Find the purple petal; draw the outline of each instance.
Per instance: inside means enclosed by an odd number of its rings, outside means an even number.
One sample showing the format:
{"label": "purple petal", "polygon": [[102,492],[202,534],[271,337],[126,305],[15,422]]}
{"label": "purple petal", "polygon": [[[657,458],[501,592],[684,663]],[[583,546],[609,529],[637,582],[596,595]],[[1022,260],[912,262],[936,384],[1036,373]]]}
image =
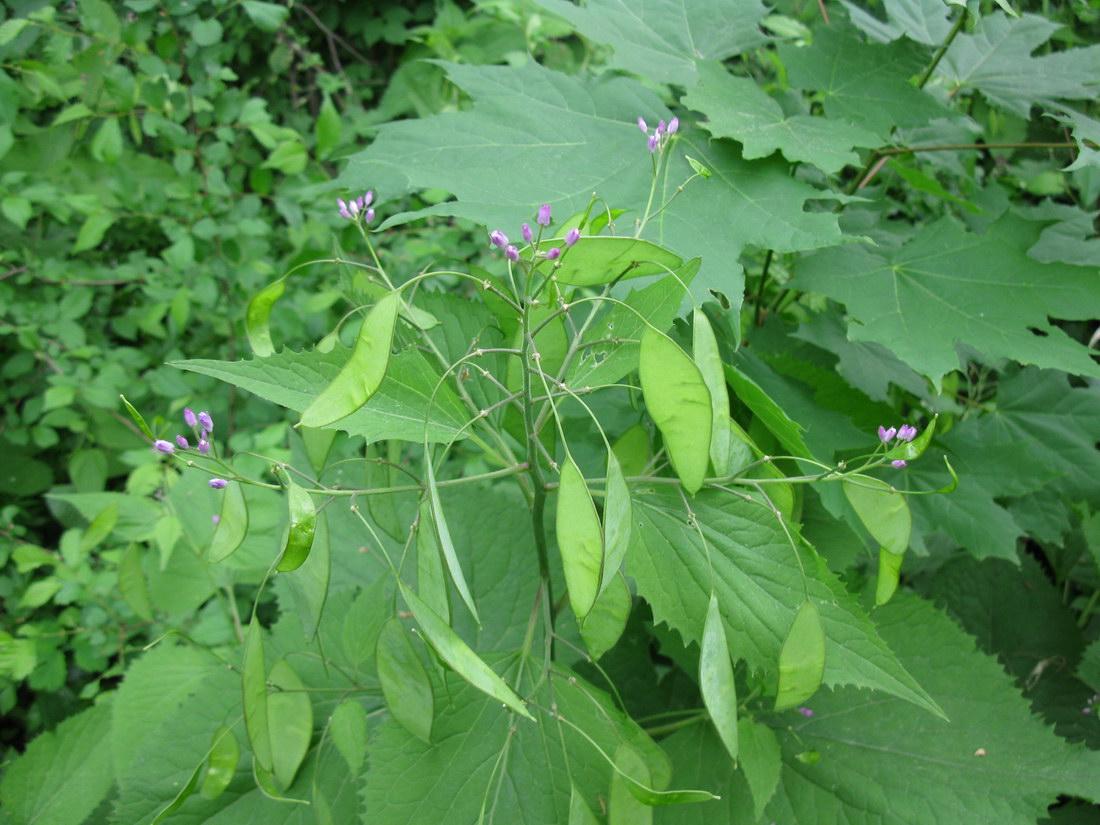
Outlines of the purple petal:
{"label": "purple petal", "polygon": [[490,243],[502,249],[506,248],[509,244],[509,240],[503,232],[499,230],[493,230],[489,236]]}
{"label": "purple petal", "polygon": [[638,117],[637,124],[640,130],[644,133],[648,134],[648,127],[645,121],[642,117]]}
{"label": "purple petal", "polygon": [[229,482],[225,479],[217,478],[213,478],[209,480],[209,484],[212,488],[217,489],[221,489],[226,488]]}
{"label": "purple petal", "polygon": [[198,421],[194,412],[189,408],[184,408],[183,413],[184,420],[186,425],[193,428],[198,425]]}
{"label": "purple petal", "polygon": [[561,249],[556,247],[549,250],[546,254],[546,259],[552,261],[558,259],[561,255]]}
{"label": "purple petal", "polygon": [[903,468],[907,466],[907,462],[901,459],[897,459],[891,462],[893,467],[899,469]]}
{"label": "purple petal", "polygon": [[524,223],[522,226],[521,231],[522,236],[525,242],[531,242],[533,238],[533,233],[528,223]]}
{"label": "purple petal", "polygon": [[173,454],[175,451],[175,447],[171,442],[161,439],[154,440],[153,448],[156,450],[166,454]]}
{"label": "purple petal", "polygon": [[505,249],[505,256],[510,260],[515,261],[519,261],[520,257],[518,250],[514,245],[507,245]]}
{"label": "purple petal", "polygon": [[203,429],[209,432],[213,432],[214,426],[211,416],[207,411],[201,411],[197,416],[199,424],[201,425]]}
{"label": "purple petal", "polygon": [[182,449],[188,449],[189,445],[188,441],[185,437],[181,435],[177,435],[175,440],[178,446]]}
{"label": "purple petal", "polygon": [[551,212],[551,204],[544,204],[539,208],[536,222],[541,226],[546,227],[550,225],[552,219]]}
{"label": "purple petal", "polygon": [[573,246],[579,239],[581,235],[580,230],[575,228],[569,230],[565,237],[565,245],[569,247]]}
{"label": "purple petal", "polygon": [[673,117],[671,121],[668,123],[667,130],[667,134],[673,134],[677,132],[679,125],[679,121],[678,117]]}

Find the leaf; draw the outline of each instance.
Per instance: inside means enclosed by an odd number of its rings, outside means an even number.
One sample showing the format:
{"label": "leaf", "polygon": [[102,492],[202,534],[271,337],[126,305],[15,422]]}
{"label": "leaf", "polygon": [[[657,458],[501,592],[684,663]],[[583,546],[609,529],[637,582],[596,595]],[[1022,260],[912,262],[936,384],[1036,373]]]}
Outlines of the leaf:
{"label": "leaf", "polygon": [[293,139],[280,142],[260,167],[267,169],[274,169],[288,175],[295,175],[304,171],[309,161],[307,149],[299,136],[295,135]]}
{"label": "leaf", "polygon": [[942,66],[949,82],[957,88],[978,90],[991,102],[1027,120],[1033,104],[1060,98],[1093,100],[1096,93],[1095,84],[1100,68],[1100,46],[1064,50],[1033,57],[1031,53],[1044,44],[1058,28],[1059,24],[1036,15],[1024,14],[1013,20],[999,11],[982,16],[972,34],[961,34],[953,41],[944,58]]}
{"label": "leaf", "polygon": [[207,561],[212,564],[225,560],[239,548],[248,534],[249,516],[248,508],[240,482],[231,482],[221,492],[221,507],[219,520],[207,551]]}
{"label": "leaf", "polygon": [[325,427],[359,410],[377,391],[381,385],[388,367],[397,312],[401,300],[399,292],[391,292],[378,301],[364,319],[351,356],[332,383],[321,392],[303,413],[299,425],[315,428]]}
{"label": "leaf", "polygon": [[613,448],[607,455],[606,480],[602,518],[604,556],[600,584],[601,595],[616,577],[629,548],[632,517],[632,507],[630,493],[619,461]]}
{"label": "leaf", "polygon": [[968,344],[990,359],[1005,358],[1088,376],[1100,376],[1100,370],[1084,348],[1048,319],[1086,319],[1100,315],[1100,293],[1095,288],[1095,272],[1087,268],[1038,263],[1025,253],[1038,239],[1039,227],[1007,213],[981,235],[970,234],[948,218],[924,227],[913,239],[895,251],[851,247],[819,253],[803,261],[794,287],[819,292],[844,302],[858,323],[849,326],[850,339],[879,342],[938,385],[944,374],[959,367],[958,344]]}
{"label": "leaf", "polygon": [[609,61],[612,66],[630,71],[659,83],[670,83],[690,87],[696,82],[696,73],[700,61],[724,60],[763,44],[767,40],[756,25],[768,10],[756,0],[695,0],[689,3],[658,0],[593,0],[581,7],[559,0],[539,0],[539,5],[570,21],[586,39],[611,46],[614,51]]}
{"label": "leaf", "polygon": [[580,634],[593,660],[598,660],[618,642],[624,632],[632,605],[632,600],[629,588],[622,575],[618,574],[611,579],[609,584],[596,600],[591,610],[580,627]]}
{"label": "leaf", "polygon": [[98,246],[103,239],[107,231],[117,221],[117,216],[112,213],[101,211],[89,215],[82,224],[70,253],[75,255]]}
{"label": "leaf", "polygon": [[230,728],[221,725],[215,733],[206,770],[200,789],[201,796],[211,800],[217,799],[227,788],[235,775],[240,758],[240,748],[236,737]]}
{"label": "leaf", "polygon": [[318,518],[311,552],[306,560],[293,576],[280,578],[285,581],[293,602],[295,611],[301,623],[307,642],[312,641],[319,627],[328,595],[331,572],[331,550],[326,517],[321,513]]}
{"label": "leaf", "polygon": [[251,349],[257,358],[265,358],[275,354],[275,350],[270,331],[270,314],[274,305],[285,292],[285,276],[266,286],[250,300],[245,312],[245,327]]}
{"label": "leaf", "polygon": [[710,396],[712,411],[710,453],[711,463],[717,475],[722,476],[728,472],[731,459],[731,435],[728,423],[730,417],[729,400],[723,365],[715,335],[708,319],[701,309],[696,308],[693,313],[693,358],[703,378]]}
{"label": "leaf", "polygon": [[[1100,791],[1100,755],[1057,738],[1032,712],[996,662],[974,650],[973,640],[929,604],[903,594],[876,611],[883,635],[953,721],[936,720],[897,700],[846,689],[820,693],[814,703],[815,716],[795,723],[791,732],[777,730],[784,752],[784,767],[779,792],[766,813],[774,821],[820,821],[822,816],[842,820],[858,814],[865,821],[902,821],[916,825],[937,825],[943,822],[1034,822],[1061,793],[1095,799]],[[821,755],[816,761],[800,760],[794,756],[809,750]]]}
{"label": "leaf", "polygon": [[19,34],[32,22],[24,18],[17,18],[13,17],[0,24],[0,46],[6,46],[19,36]]}
{"label": "leaf", "polygon": [[646,763],[627,745],[623,744],[618,747],[615,754],[616,773],[612,775],[608,804],[609,811],[608,818],[609,825],[650,825],[653,821],[653,812],[651,807],[647,806],[632,793],[632,781],[648,785],[651,780]]}
{"label": "leaf", "polygon": [[377,641],[377,659],[378,675],[387,706],[394,719],[420,740],[430,744],[434,710],[434,701],[431,683],[420,659],[408,638],[407,632],[398,618],[390,618],[383,627]]}
{"label": "leaf", "polygon": [[277,688],[267,698],[268,723],[274,776],[285,789],[290,787],[309,748],[313,726],[312,705],[304,684],[288,661],[281,659],[271,669],[267,679]]}
{"label": "leaf", "polygon": [[801,704],[816,693],[821,684],[826,665],[826,644],[825,633],[818,608],[808,599],[799,609],[785,639],[779,655],[779,679],[775,710],[779,711]]}
{"label": "leaf", "polygon": [[780,778],[781,764],[780,746],[772,729],[748,717],[742,717],[738,723],[738,728],[740,747],[740,767],[751,791],[755,819],[759,820],[762,816],[765,808],[775,793]]}
{"label": "leaf", "polygon": [[109,751],[109,730],[111,707],[107,701],[62,721],[53,731],[39,735],[29,744],[25,752],[8,765],[0,785],[0,801],[14,822],[41,825],[70,825],[75,822],[83,822],[107,794],[114,781]]}
{"label": "leaf", "polygon": [[599,825],[599,821],[588,806],[583,797],[577,790],[575,786],[572,786],[570,800],[568,825]]}
{"label": "leaf", "polygon": [[[553,268],[553,274],[559,283],[577,286],[597,286],[619,280],[667,273],[679,269],[683,263],[681,258],[657,245],[643,240],[621,237],[583,236],[576,242]],[[564,246],[564,239],[542,240],[539,249]]]}
{"label": "leaf", "polygon": [[80,549],[82,554],[88,553],[111,535],[119,517],[119,503],[115,501],[107,505],[92,519],[81,540]]}
{"label": "leaf", "polygon": [[[417,350],[407,350],[392,357],[386,377],[373,397],[357,412],[338,422],[336,427],[354,436],[361,436],[369,442],[393,438],[417,442],[423,440],[427,418],[427,438],[434,442],[450,442],[466,422],[466,411],[452,390],[444,384],[436,394],[434,406],[428,405],[439,376]],[[304,411],[335,378],[349,357],[348,350],[337,347],[329,353],[313,352],[296,353],[288,351],[263,359],[233,362],[195,360],[173,363],[179,368],[211,376],[243,388],[267,400],[299,412]]]}
{"label": "leaf", "polygon": [[119,589],[125,601],[139,618],[149,622],[153,621],[153,608],[149,597],[148,586],[142,568],[142,559],[143,551],[138,543],[132,543],[125,553],[119,566]]}
{"label": "leaf", "polygon": [[[792,455],[809,455],[812,451],[804,444],[802,433],[804,429],[800,424],[790,418],[784,408],[773,399],[758,382],[738,365],[725,365],[725,376],[737,399],[748,407],[752,412]],[[748,366],[741,354],[742,366]]]}
{"label": "leaf", "polygon": [[451,578],[464,602],[477,623],[481,624],[477,609],[455,550],[440,499],[434,473],[430,467],[427,476],[428,494],[436,535]]}
{"label": "leaf", "polygon": [[262,631],[258,622],[254,617],[246,632],[243,656],[242,673],[243,700],[246,728],[256,764],[270,771],[273,764],[272,742],[270,729],[267,688],[266,684],[267,678]]}
{"label": "leaf", "polygon": [[931,46],[939,46],[946,38],[952,26],[949,18],[950,6],[941,0],[885,0],[884,5],[889,22],[883,23],[851,3],[844,2],[853,22],[874,39],[883,40],[895,40],[903,35],[916,42]]}
{"label": "leaf", "polygon": [[699,680],[701,694],[713,724],[731,758],[736,761],[739,756],[739,738],[737,712],[737,696],[732,663],[716,595],[711,594],[700,647]]}
{"label": "leaf", "polygon": [[307,561],[314,542],[317,525],[317,512],[311,495],[291,480],[287,485],[288,518],[289,522],[286,540],[276,570],[281,573],[296,570]]}
{"label": "leaf", "polygon": [[329,731],[335,745],[345,760],[352,775],[359,776],[365,757],[368,735],[368,724],[366,711],[358,701],[349,698],[343,701],[332,714]]}
{"label": "leaf", "polygon": [[266,2],[262,0],[242,0],[241,4],[248,16],[259,29],[266,32],[276,32],[285,22],[289,13],[289,8],[278,3]]}
{"label": "leaf", "polygon": [[935,98],[909,83],[909,78],[922,70],[927,62],[927,52],[923,47],[906,40],[888,44],[870,44],[862,42],[849,27],[835,25],[816,29],[812,46],[778,45],[779,56],[788,70],[791,83],[800,88],[824,93],[824,112],[835,121],[865,127],[886,140],[894,127],[922,126],[949,113]]}
{"label": "leaf", "polygon": [[119,397],[127,411],[141,432],[151,441],[155,440],[153,434],[142,416],[125,397],[124,395],[120,395]]}
{"label": "leaf", "polygon": [[401,584],[401,593],[421,628],[425,637],[444,661],[473,686],[507,706],[525,718],[533,720],[523,702],[507,684],[441,619],[406,586]]}
{"label": "leaf", "polygon": [[591,610],[599,594],[604,560],[602,527],[586,482],[571,456],[567,455],[561,467],[556,514],[556,534],[571,605],[580,623]]}
{"label": "leaf", "polygon": [[846,166],[860,163],[855,147],[875,148],[882,145],[884,139],[851,121],[799,114],[787,116],[779,105],[751,79],[731,76],[720,64],[701,64],[699,84],[683,97],[683,104],[704,114],[707,119],[701,125],[714,136],[737,139],[743,146],[743,155],[746,160],[766,157],[778,150],[790,161],[812,163],[828,174],[836,174]]}
{"label": "leaf", "polygon": [[197,21],[191,28],[191,35],[198,46],[211,46],[221,41],[223,32],[221,24],[215,19],[210,19]]}
{"label": "leaf", "polygon": [[326,159],[339,144],[341,139],[341,120],[329,94],[325,94],[314,125],[315,147],[315,154],[318,159]]}
{"label": "leaf", "polygon": [[843,484],[845,496],[872,537],[887,551],[901,557],[908,548],[912,525],[912,519],[906,497],[900,493],[891,485],[879,479],[862,476],[857,479]]}
{"label": "leaf", "polygon": [[892,553],[885,547],[880,547],[879,554],[879,567],[876,582],[876,591],[875,602],[876,606],[880,606],[890,601],[896,591],[899,581],[900,572],[903,561],[903,556]]}
{"label": "leaf", "polygon": [[[847,684],[884,691],[939,715],[939,708],[900,664],[856,601],[823,565],[803,554],[804,578],[787,537],[768,508],[718,491],[704,491],[690,502],[699,530],[689,524],[680,497],[670,490],[635,492],[635,518],[629,568],[639,593],[653,608],[655,621],[666,622],[689,642],[701,642],[710,594],[716,593],[725,623],[727,639],[738,639],[737,655],[753,670],[774,670],[783,641],[804,599],[804,587],[820,612],[826,638],[824,684]],[[678,571],[674,581],[668,574],[669,569]],[[708,544],[703,547],[700,531]]]}
{"label": "leaf", "polygon": [[117,162],[122,154],[122,141],[121,126],[117,117],[109,117],[104,119],[91,142],[89,148],[93,158],[102,163],[113,164]]}
{"label": "leaf", "polygon": [[433,521],[430,501],[426,498],[420,501],[416,535],[417,569],[417,591],[427,604],[438,606],[441,617],[450,623],[451,617],[450,592],[447,586],[443,559],[438,538]]}
{"label": "leaf", "polygon": [[686,491],[693,495],[701,488],[706,475],[710,455],[712,406],[710,395],[699,369],[675,342],[662,333],[648,327],[643,334],[639,358],[639,370],[643,395],[650,415],[661,432],[672,464]]}

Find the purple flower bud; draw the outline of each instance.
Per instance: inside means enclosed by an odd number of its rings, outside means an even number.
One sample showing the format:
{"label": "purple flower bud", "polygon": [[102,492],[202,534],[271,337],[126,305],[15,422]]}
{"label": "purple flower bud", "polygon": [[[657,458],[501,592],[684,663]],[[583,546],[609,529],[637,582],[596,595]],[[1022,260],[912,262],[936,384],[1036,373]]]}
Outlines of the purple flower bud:
{"label": "purple flower bud", "polygon": [[558,259],[561,255],[561,248],[551,248],[546,254],[546,259],[552,261]]}
{"label": "purple flower bud", "polygon": [[536,222],[541,226],[546,227],[550,225],[552,219],[551,214],[551,204],[544,204],[539,207]]}
{"label": "purple flower bud", "polygon": [[368,208],[363,216],[364,223],[368,224],[372,222],[375,216],[375,210],[372,208]]}
{"label": "purple flower bud", "polygon": [[679,121],[678,117],[673,117],[671,121],[669,121],[667,128],[667,133],[671,135],[677,132],[679,125]]}
{"label": "purple flower bud", "polygon": [[503,249],[509,245],[509,240],[505,234],[499,230],[495,230],[490,233],[489,238],[491,244]]}
{"label": "purple flower bud", "polygon": [[643,133],[648,134],[648,127],[645,121],[642,117],[638,117],[637,122],[638,127]]}
{"label": "purple flower bud", "polygon": [[198,442],[197,448],[199,453],[204,455],[209,453],[211,448],[210,442],[204,438]]}
{"label": "purple flower bud", "polygon": [[656,131],[658,136],[665,134],[667,128],[667,124],[664,120],[660,120],[658,124]]}
{"label": "purple flower bud", "polygon": [[917,436],[917,431],[915,427],[910,425],[902,425],[898,432],[898,439],[906,442],[910,442]]}
{"label": "purple flower bud", "polygon": [[175,440],[177,444],[180,448],[185,450],[189,448],[189,444],[187,439],[181,435],[177,435]]}
{"label": "purple flower bud", "polygon": [[364,195],[359,198],[361,208],[369,207],[372,203],[374,198],[374,194],[373,190],[368,190]]}
{"label": "purple flower bud", "polygon": [[524,223],[522,226],[521,231],[522,236],[525,242],[531,242],[533,238],[533,233],[528,223]]}
{"label": "purple flower bud", "polygon": [[814,714],[813,710],[805,707],[801,707],[797,710],[803,717],[808,718],[812,717]]}
{"label": "purple flower bud", "polygon": [[219,478],[214,478],[209,480],[209,484],[212,488],[217,489],[221,489],[226,488],[229,482],[227,480]]}
{"label": "purple flower bud", "polygon": [[1081,710],[1082,715],[1083,714],[1091,714],[1092,712],[1092,708],[1090,707],[1086,707]]}
{"label": "purple flower bud", "polygon": [[655,153],[658,147],[659,141],[658,136],[655,134],[648,137],[647,146],[651,153]]}
{"label": "purple flower bud", "polygon": [[357,216],[361,210],[360,205],[354,200],[347,204],[347,211],[351,214],[353,218]]}
{"label": "purple flower bud", "polygon": [[219,514],[213,514],[211,517],[211,522],[215,527],[219,524],[221,519]]}
{"label": "purple flower bud", "polygon": [[208,432],[212,432],[214,428],[214,424],[210,415],[207,411],[202,411],[197,416],[199,424]]}
{"label": "purple flower bud", "polygon": [[878,431],[878,436],[883,444],[892,440],[897,433],[896,428],[892,427],[888,429],[882,426],[879,426]]}
{"label": "purple flower bud", "polygon": [[579,239],[581,235],[580,230],[576,228],[571,228],[565,236],[565,245],[569,247],[573,246]]}
{"label": "purple flower bud", "polygon": [[193,428],[197,426],[198,422],[196,415],[190,408],[184,408],[183,413],[183,417],[186,425]]}
{"label": "purple flower bud", "polygon": [[339,209],[339,214],[344,218],[349,220],[353,219],[353,215],[349,212],[347,204],[343,200],[338,198],[337,201]]}
{"label": "purple flower bud", "polygon": [[153,448],[156,450],[166,454],[173,454],[175,451],[175,446],[170,442],[162,439],[154,440]]}
{"label": "purple flower bud", "polygon": [[514,245],[507,245],[505,249],[505,255],[509,260],[514,261],[519,261],[520,257],[518,250]]}
{"label": "purple flower bud", "polygon": [[907,461],[900,459],[898,459],[891,462],[893,467],[899,469],[903,468],[907,466]]}

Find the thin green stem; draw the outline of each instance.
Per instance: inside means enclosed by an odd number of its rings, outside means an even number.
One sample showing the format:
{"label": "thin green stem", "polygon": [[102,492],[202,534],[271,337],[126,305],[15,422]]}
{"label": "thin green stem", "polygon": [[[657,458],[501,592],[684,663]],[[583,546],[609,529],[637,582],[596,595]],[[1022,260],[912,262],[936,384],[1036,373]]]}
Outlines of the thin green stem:
{"label": "thin green stem", "polygon": [[757,291],[755,303],[756,309],[756,325],[759,327],[763,326],[765,315],[763,303],[763,299],[769,273],[770,266],[772,262],[774,254],[774,250],[768,249],[761,273]]}

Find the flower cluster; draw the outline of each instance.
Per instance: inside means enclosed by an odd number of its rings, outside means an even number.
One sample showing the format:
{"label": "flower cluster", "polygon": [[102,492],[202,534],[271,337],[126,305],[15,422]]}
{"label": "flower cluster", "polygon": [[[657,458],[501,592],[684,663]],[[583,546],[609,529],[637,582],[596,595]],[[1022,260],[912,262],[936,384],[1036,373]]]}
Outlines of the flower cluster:
{"label": "flower cluster", "polygon": [[[505,257],[514,262],[520,259],[519,249],[511,243],[507,235],[502,230],[494,230],[489,233],[490,244],[504,251]],[[538,211],[536,219],[536,224],[544,228],[550,226],[552,219],[550,204],[543,204]],[[580,230],[574,227],[567,232],[564,239],[564,246],[568,248],[573,246],[581,237]],[[534,233],[529,223],[523,223],[521,229],[521,236],[526,243],[531,243],[534,238]],[[547,260],[554,261],[561,257],[562,249],[557,246],[544,253],[538,253]]]}
{"label": "flower cluster", "polygon": [[1081,712],[1086,715],[1094,713],[1096,704],[1100,702],[1100,694],[1094,694],[1087,701],[1086,705]]}
{"label": "flower cluster", "polygon": [[661,119],[652,135],[649,131],[648,125],[643,118],[639,117],[636,122],[640,130],[647,135],[647,147],[652,154],[664,149],[671,136],[677,132],[679,127],[679,117],[674,117],[667,123]]}
{"label": "flower cluster", "polygon": [[[879,426],[878,429],[878,437],[883,444],[887,444],[895,439],[899,442],[910,442],[917,436],[917,429],[911,425],[903,424],[900,428]],[[897,459],[891,462],[895,468],[903,468],[907,466],[907,462],[901,459]]]}
{"label": "flower cluster", "polygon": [[337,199],[340,216],[348,220],[357,221],[362,219],[364,223],[369,223],[375,218],[375,209],[369,208],[375,196],[372,189],[360,197],[346,202],[342,199]]}
{"label": "flower cluster", "polygon": [[[193,430],[193,434],[198,438],[196,449],[199,454],[206,455],[210,453],[211,449],[210,437],[214,429],[214,422],[208,411],[202,411],[196,414],[189,408],[184,408],[183,413],[184,423]],[[154,440],[153,449],[164,454],[175,454],[177,446],[183,450],[190,450],[190,442],[184,435],[176,434],[175,443],[162,439]],[[227,486],[228,480],[215,478],[210,480],[210,486],[216,489],[221,489]]]}

